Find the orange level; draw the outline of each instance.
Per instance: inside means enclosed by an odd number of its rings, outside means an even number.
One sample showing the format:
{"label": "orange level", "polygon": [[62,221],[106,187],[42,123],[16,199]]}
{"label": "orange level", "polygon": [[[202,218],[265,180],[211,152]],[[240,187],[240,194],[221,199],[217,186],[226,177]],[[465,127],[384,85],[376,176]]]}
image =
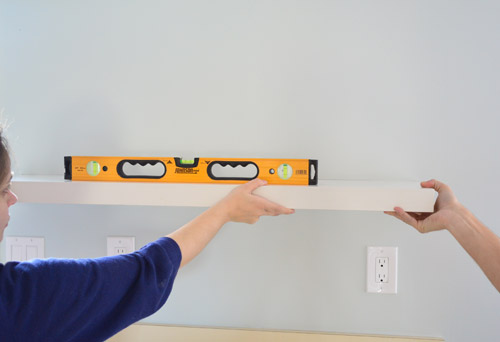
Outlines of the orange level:
{"label": "orange level", "polygon": [[243,183],[256,178],[265,179],[269,184],[292,185],[317,185],[318,179],[318,161],[309,159],[256,159],[196,158],[190,160],[174,157],[108,157],[86,156],[66,156],[64,160],[65,168],[65,179],[77,181],[117,181],[150,182],[208,183]]}

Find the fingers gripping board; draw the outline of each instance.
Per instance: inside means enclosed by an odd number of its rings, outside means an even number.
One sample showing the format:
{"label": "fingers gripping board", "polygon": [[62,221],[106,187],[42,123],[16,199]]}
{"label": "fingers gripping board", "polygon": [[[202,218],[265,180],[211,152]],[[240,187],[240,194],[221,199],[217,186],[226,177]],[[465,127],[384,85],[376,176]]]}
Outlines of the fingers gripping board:
{"label": "fingers gripping board", "polygon": [[244,183],[253,179],[258,178],[265,180],[270,184],[289,185],[318,185],[318,161],[309,159],[262,159],[208,158],[196,158],[192,160],[186,160],[176,157],[162,157],[158,158],[142,157],[110,157],[88,156],[66,156],[64,160],[65,170],[65,179],[77,181],[106,181],[153,182],[204,183]]}

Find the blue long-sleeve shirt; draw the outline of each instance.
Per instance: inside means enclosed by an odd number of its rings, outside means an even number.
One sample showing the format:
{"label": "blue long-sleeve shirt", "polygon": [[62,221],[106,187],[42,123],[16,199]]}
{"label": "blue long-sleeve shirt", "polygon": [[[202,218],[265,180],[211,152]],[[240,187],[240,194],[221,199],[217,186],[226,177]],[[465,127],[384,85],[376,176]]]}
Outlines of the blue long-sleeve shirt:
{"label": "blue long-sleeve shirt", "polygon": [[176,242],[169,238],[161,238],[130,254],[92,259],[55,259],[35,260],[27,262],[10,262],[0,266],[0,341],[55,341],[59,342],[72,341],[103,341],[129,325],[157,311],[166,301],[169,295],[181,261],[181,252]]}

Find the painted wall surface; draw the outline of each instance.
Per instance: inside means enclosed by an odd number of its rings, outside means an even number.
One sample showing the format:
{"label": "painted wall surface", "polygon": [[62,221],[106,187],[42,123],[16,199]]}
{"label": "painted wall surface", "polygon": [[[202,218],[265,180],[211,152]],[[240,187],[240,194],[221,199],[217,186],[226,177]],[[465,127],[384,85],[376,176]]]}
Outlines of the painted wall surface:
{"label": "painted wall surface", "polygon": [[[18,174],[62,174],[64,155],[168,156],[318,158],[320,179],[422,180],[437,178],[451,185],[459,199],[496,233],[500,234],[499,204],[500,90],[500,3],[496,1],[286,1],[271,0],[159,1],[0,1],[0,107],[10,126],[7,132],[15,157],[14,171]],[[288,217],[265,217],[257,225],[228,224],[196,260],[181,270],[168,303],[145,322],[192,325],[442,337],[452,342],[497,341],[500,335],[499,316],[500,296],[474,262],[447,231],[423,235],[383,213],[301,210]],[[18,204],[11,208],[12,218],[6,236],[45,236],[47,257],[97,257],[105,254],[107,235],[135,235],[137,247],[171,232],[201,212],[199,208],[181,208]],[[366,246],[399,246],[399,291],[397,295],[377,295],[365,293]]]}

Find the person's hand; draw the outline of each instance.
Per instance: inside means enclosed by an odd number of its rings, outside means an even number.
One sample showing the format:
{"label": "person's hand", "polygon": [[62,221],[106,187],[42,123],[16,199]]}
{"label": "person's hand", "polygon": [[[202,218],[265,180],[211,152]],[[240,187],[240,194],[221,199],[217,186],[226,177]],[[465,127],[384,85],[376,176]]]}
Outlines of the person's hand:
{"label": "person's hand", "polygon": [[188,223],[167,236],[173,239],[178,244],[182,254],[181,266],[185,265],[201,252],[222,227],[225,224],[230,221],[237,222],[241,222],[253,224],[263,215],[270,215],[274,216],[282,214],[293,214],[294,210],[286,208],[252,193],[259,187],[268,183],[260,179],[256,179],[241,185],[233,189],[229,194],[216,204]]}
{"label": "person's hand", "polygon": [[456,198],[449,186],[436,180],[431,180],[420,183],[423,188],[433,188],[438,192],[438,196],[433,213],[415,213],[405,212],[401,207],[395,207],[393,212],[384,212],[387,214],[395,217],[412,226],[420,232],[425,233],[444,229],[448,229],[451,221],[463,208]]}
{"label": "person's hand", "polygon": [[256,189],[267,184],[266,181],[259,179],[255,179],[247,183],[241,185],[234,189],[223,199],[215,206],[224,212],[227,221],[240,222],[252,224],[257,222],[260,216],[266,215],[275,216],[283,214],[290,214],[294,213],[294,209],[289,209],[252,193],[256,190]]}

